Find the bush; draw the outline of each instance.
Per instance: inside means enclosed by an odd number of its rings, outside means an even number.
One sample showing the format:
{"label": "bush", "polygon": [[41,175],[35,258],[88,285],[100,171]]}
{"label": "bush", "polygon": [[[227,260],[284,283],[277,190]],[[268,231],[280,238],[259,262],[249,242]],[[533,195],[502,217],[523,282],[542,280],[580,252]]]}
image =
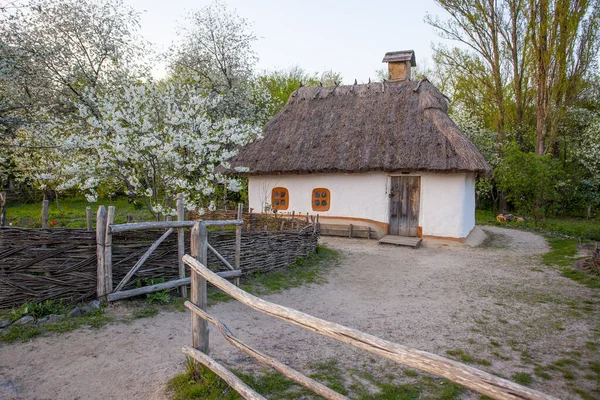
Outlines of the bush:
{"label": "bush", "polygon": [[564,172],[558,160],[549,155],[540,156],[533,153],[522,152],[515,144],[506,148],[505,155],[494,172],[500,189],[508,194],[506,198],[516,207],[517,212],[533,217],[537,220],[553,215],[559,210],[562,190],[564,186],[568,185]]}

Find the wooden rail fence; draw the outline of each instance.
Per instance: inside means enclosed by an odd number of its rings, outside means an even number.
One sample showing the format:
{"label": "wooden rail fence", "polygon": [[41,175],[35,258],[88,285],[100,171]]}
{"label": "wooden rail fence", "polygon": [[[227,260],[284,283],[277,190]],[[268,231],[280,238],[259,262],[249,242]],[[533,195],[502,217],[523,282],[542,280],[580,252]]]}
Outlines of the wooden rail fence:
{"label": "wooden rail fence", "polygon": [[206,233],[200,226],[196,226],[192,235],[192,255],[184,255],[182,261],[191,268],[191,301],[185,303],[186,307],[191,310],[192,328],[192,346],[184,346],[182,352],[216,373],[244,398],[253,400],[265,398],[246,385],[230,371],[208,356],[209,342],[209,334],[207,323],[214,324],[228,342],[261,363],[271,367],[292,380],[326,399],[342,400],[346,398],[297,371],[258,351],[243,343],[219,320],[207,313],[207,281],[240,302],[258,311],[280,319],[327,337],[343,342],[404,365],[443,377],[489,397],[502,400],[526,399],[533,400],[556,400],[554,397],[490,374],[459,362],[430,353],[406,347],[342,325],[314,317],[296,310],[263,300],[242,290],[208,269],[206,265],[207,243],[205,239]]}
{"label": "wooden rail fence", "polygon": [[[109,206],[107,211],[103,205],[99,207],[97,214],[96,236],[97,248],[97,296],[108,301],[114,301],[135,296],[178,287],[182,296],[187,297],[187,287],[193,279],[186,277],[185,266],[182,258],[185,253],[185,228],[192,228],[192,232],[199,231],[204,232],[202,239],[202,248],[212,252],[229,270],[216,273],[220,276],[234,279],[235,284],[239,286],[239,278],[242,274],[240,267],[241,240],[242,210],[242,204],[238,204],[237,220],[229,220],[185,221],[184,216],[184,210],[183,195],[179,194],[177,200],[177,221],[164,221],[118,224],[114,224],[115,206]],[[178,279],[147,286],[126,290],[124,288],[143,265],[156,250],[176,229],[177,231],[177,251],[179,262],[178,269],[179,275]],[[114,288],[113,282],[113,270],[112,255],[113,235],[116,233],[152,229],[167,229],[164,233],[149,247]],[[207,226],[219,226],[223,227],[231,225],[235,226],[235,259],[233,265],[212,246],[208,242]]]}

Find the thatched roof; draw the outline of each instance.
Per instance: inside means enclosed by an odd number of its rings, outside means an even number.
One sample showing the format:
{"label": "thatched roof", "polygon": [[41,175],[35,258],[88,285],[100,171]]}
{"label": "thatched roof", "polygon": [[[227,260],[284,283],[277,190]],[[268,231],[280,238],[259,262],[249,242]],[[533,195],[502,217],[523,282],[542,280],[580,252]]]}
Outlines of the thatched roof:
{"label": "thatched roof", "polygon": [[249,167],[248,175],[269,174],[297,174],[321,172],[416,171],[491,173],[491,168],[477,148],[471,143],[448,116],[448,106],[445,98],[437,88],[424,79],[420,82],[380,83],[331,87],[303,87],[293,93],[283,110],[265,125],[263,138],[243,147],[237,156],[230,159],[231,167]]}

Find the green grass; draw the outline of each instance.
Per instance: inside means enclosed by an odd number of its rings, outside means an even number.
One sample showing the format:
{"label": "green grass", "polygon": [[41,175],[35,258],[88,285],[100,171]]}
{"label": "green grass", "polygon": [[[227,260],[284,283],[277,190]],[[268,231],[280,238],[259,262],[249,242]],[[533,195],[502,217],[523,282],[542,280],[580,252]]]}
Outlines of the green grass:
{"label": "green grass", "polygon": [[464,363],[474,363],[486,366],[490,366],[491,362],[487,360],[483,359],[478,359],[465,352],[463,349],[458,349],[454,350],[449,350],[445,352],[449,355],[456,357],[460,361]]}
{"label": "green grass", "polygon": [[[115,206],[115,223],[119,224],[127,222],[127,214],[131,214],[136,222],[153,220],[151,213],[142,205],[136,206],[125,198],[112,200],[104,199],[100,200],[96,203],[90,203],[82,198],[70,198],[60,199],[51,202],[49,208],[49,220],[52,227],[73,228],[86,228],[86,207],[90,206],[95,220],[95,216],[99,205],[110,206]],[[15,226],[31,228],[37,228],[41,227],[41,213],[42,201],[37,203],[19,204],[7,204],[6,213],[7,222]],[[52,222],[56,223],[54,226]]]}
{"label": "green grass", "polygon": [[600,279],[597,277],[587,273],[570,267],[576,259],[578,241],[574,239],[563,238],[554,236],[545,236],[550,246],[551,250],[542,256],[542,262],[547,266],[555,265],[563,267],[560,273],[564,276],[578,282],[591,288],[600,288]]}
{"label": "green grass", "polygon": [[530,386],[533,381],[532,376],[526,373],[520,372],[512,375],[512,380],[517,383],[526,386]]}
{"label": "green grass", "polygon": [[0,331],[0,342],[11,343],[17,341],[27,341],[47,332],[63,333],[77,329],[83,326],[88,326],[92,328],[99,328],[113,321],[113,318],[105,315],[103,310],[101,309],[86,315],[78,317],[67,317],[55,323],[46,323],[38,325],[33,324],[23,325],[13,325]]}
{"label": "green grass", "polygon": [[528,220],[524,222],[517,222],[499,223],[492,212],[488,210],[476,210],[476,223],[479,225],[491,225],[531,230],[548,234],[563,235],[589,240],[595,240],[600,241],[600,220],[596,219],[557,218],[549,218],[539,221]]}

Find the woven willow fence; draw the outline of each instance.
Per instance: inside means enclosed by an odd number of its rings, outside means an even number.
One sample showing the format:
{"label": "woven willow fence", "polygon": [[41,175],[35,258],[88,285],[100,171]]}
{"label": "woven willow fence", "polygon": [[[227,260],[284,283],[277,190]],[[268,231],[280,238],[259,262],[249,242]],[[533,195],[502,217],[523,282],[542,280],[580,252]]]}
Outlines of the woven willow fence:
{"label": "woven willow fence", "polygon": [[[89,232],[83,229],[29,229],[8,227],[0,229],[0,308],[17,306],[27,301],[36,302],[54,299],[64,299],[70,302],[78,302],[96,297],[97,265],[95,232]],[[242,236],[240,268],[244,274],[259,271],[264,272],[287,266],[315,250],[318,236],[310,225],[299,230],[271,231],[245,231]],[[165,230],[115,232],[112,245],[113,275],[115,282],[119,282],[154,241],[163,234]],[[130,289],[142,284],[146,284],[148,279],[163,278],[167,280],[178,277],[177,238],[172,235],[161,244],[123,289]],[[232,259],[235,249],[235,231],[209,231],[209,243],[225,258]],[[215,271],[225,270],[223,265],[211,252],[208,265]],[[186,253],[189,252],[189,232],[186,232]]]}

